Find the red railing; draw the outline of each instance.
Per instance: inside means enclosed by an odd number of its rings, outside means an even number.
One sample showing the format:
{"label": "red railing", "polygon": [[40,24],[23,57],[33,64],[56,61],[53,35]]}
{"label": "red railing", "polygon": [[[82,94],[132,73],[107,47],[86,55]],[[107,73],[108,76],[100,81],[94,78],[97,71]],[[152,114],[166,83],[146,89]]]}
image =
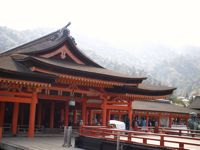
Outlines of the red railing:
{"label": "red railing", "polygon": [[80,128],[80,135],[84,136],[89,137],[107,140],[111,141],[115,141],[117,140],[117,136],[120,136],[120,142],[131,143],[140,143],[156,147],[162,147],[176,149],[182,150],[189,149],[200,149],[200,138],[196,138],[183,136],[178,136],[162,134],[158,134],[145,132],[132,131],[122,130],[112,129],[110,128],[100,127],[84,126]]}
{"label": "red railing", "polygon": [[183,136],[181,135],[196,137],[198,137],[196,136],[200,137],[200,130],[196,130],[184,129],[177,129],[171,128],[159,127],[157,128],[157,132],[154,131],[156,131],[156,127],[150,127],[142,128],[144,127],[139,127],[138,126],[137,131],[150,132],[159,133],[170,134]]}

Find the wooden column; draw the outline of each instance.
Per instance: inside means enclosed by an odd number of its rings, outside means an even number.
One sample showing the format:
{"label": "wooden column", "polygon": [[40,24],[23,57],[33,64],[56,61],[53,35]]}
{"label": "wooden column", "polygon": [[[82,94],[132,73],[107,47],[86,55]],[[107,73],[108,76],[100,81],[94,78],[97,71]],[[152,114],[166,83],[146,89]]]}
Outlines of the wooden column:
{"label": "wooden column", "polygon": [[82,117],[83,125],[87,124],[86,123],[86,113],[87,115],[86,110],[86,104],[87,100],[85,99],[83,99],[82,104]]}
{"label": "wooden column", "polygon": [[90,110],[89,125],[93,125],[93,110]]}
{"label": "wooden column", "polygon": [[73,113],[73,124],[76,125],[77,123],[77,110],[74,110]]}
{"label": "wooden column", "polygon": [[41,125],[42,119],[42,104],[40,104],[42,103],[38,104],[38,112],[37,116],[38,114],[37,121],[37,125],[40,129]]}
{"label": "wooden column", "polygon": [[30,104],[30,108],[29,119],[29,126],[28,137],[34,137],[35,123],[35,116],[36,108],[36,104],[38,100],[38,96],[36,92],[34,92],[32,98],[32,100]]}
{"label": "wooden column", "polygon": [[3,102],[1,103],[0,104],[0,127],[3,127],[4,123],[5,109],[5,103]]}
{"label": "wooden column", "polygon": [[172,126],[172,116],[170,112],[169,119],[169,128],[173,127]]}
{"label": "wooden column", "polygon": [[85,121],[85,125],[88,125],[88,120],[89,112],[86,107],[86,112]]}
{"label": "wooden column", "polygon": [[150,113],[146,112],[146,126],[148,129],[149,119],[149,114]]}
{"label": "wooden column", "polygon": [[13,109],[12,122],[12,134],[15,135],[17,134],[17,129],[18,121],[19,107],[19,103],[14,103]]}
{"label": "wooden column", "polygon": [[132,100],[128,101],[128,116],[130,121],[129,125],[130,123],[130,129],[132,129],[132,117],[133,113],[132,106],[132,101],[130,101]]}
{"label": "wooden column", "polygon": [[158,127],[160,127],[160,122],[161,114],[159,112],[158,119]]}
{"label": "wooden column", "polygon": [[120,111],[119,112],[119,121],[122,121],[122,115]]}
{"label": "wooden column", "polygon": [[111,113],[109,112],[112,110],[107,110],[107,122],[110,121],[110,117]]}
{"label": "wooden column", "polygon": [[63,124],[65,119],[64,115],[65,117],[65,112],[63,106],[61,109],[61,113],[60,120],[63,126]]}
{"label": "wooden column", "polygon": [[20,125],[24,125],[24,117],[25,111],[24,113],[25,108],[23,103],[21,103],[20,106],[21,111],[20,112],[20,119],[21,117],[20,121]]}
{"label": "wooden column", "polygon": [[51,102],[51,106],[50,115],[50,128],[54,128],[54,123],[55,109],[55,102]]}
{"label": "wooden column", "polygon": [[65,103],[65,126],[68,126],[69,118],[69,102],[67,100]]}
{"label": "wooden column", "polygon": [[102,108],[102,126],[106,126],[107,125],[106,121],[107,115],[106,117],[107,111],[107,98],[105,98],[103,99]]}
{"label": "wooden column", "polygon": [[185,117],[185,118],[187,129],[188,127],[189,114]]}

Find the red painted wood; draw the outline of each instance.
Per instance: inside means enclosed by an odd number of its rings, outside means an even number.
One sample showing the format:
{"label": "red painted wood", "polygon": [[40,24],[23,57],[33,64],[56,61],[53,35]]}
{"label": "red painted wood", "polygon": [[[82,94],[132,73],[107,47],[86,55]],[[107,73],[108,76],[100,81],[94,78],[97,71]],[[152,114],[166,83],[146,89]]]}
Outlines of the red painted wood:
{"label": "red painted wood", "polygon": [[19,107],[19,103],[14,103],[13,109],[12,122],[12,134],[15,135],[17,134],[17,129],[18,121]]}
{"label": "red painted wood", "polygon": [[2,127],[0,125],[0,144],[2,139],[2,133],[3,135],[2,131]]}
{"label": "red painted wood", "polygon": [[50,128],[54,128],[54,123],[55,109],[55,102],[51,102],[50,115]]}
{"label": "red painted wood", "polygon": [[132,119],[133,114],[132,105],[132,101],[129,101],[128,106],[128,115],[130,123],[130,129],[132,129],[132,121],[133,117]]}
{"label": "red painted wood", "polygon": [[87,115],[86,110],[86,101],[88,100],[84,99],[83,98],[82,107],[82,117],[83,125],[87,124],[86,123],[86,113]]}
{"label": "red painted wood", "polygon": [[76,125],[77,123],[77,110],[74,110],[73,113],[73,124]]}
{"label": "red painted wood", "polygon": [[4,121],[5,112],[5,108],[6,106],[4,102],[3,102],[1,103],[0,104],[0,127],[3,127]]}
{"label": "red painted wood", "polygon": [[28,137],[34,137],[35,122],[35,116],[36,108],[36,104],[38,99],[36,91],[35,93],[34,91],[32,101],[30,105],[29,121],[29,126]]}
{"label": "red painted wood", "polygon": [[106,115],[107,112],[107,99],[106,97],[103,101],[102,106],[102,125],[105,126],[107,125],[106,120],[107,115],[106,117],[107,113]]}
{"label": "red painted wood", "polygon": [[37,123],[38,127],[41,127],[42,117],[42,103],[39,103],[38,106],[38,114]]}
{"label": "red painted wood", "polygon": [[65,126],[68,126],[69,120],[69,102],[67,100],[65,103]]}

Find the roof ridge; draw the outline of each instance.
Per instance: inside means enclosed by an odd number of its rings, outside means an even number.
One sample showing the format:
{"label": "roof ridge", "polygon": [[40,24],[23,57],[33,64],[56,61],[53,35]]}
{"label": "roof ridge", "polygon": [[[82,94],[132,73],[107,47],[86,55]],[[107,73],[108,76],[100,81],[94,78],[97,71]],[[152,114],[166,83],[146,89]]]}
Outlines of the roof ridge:
{"label": "roof ridge", "polygon": [[[67,25],[62,28],[48,34],[35,39],[30,41],[17,46],[7,50],[8,51],[2,52],[4,53],[0,53],[0,56],[8,55],[14,53],[19,49],[22,48],[26,48],[27,46],[31,46],[35,44],[37,44],[43,42],[43,40],[44,40],[49,37],[49,39],[53,41],[57,39],[63,37],[61,36],[65,35],[69,36],[69,30],[66,28],[71,24],[70,21]],[[58,34],[60,35],[57,35]]]}

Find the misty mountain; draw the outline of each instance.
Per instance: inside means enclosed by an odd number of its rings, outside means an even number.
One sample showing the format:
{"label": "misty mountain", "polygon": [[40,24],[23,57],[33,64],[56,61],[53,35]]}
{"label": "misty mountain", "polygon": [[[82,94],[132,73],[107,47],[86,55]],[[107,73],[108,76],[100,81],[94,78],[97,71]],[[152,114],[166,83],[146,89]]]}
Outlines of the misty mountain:
{"label": "misty mountain", "polygon": [[[75,39],[82,51],[98,63],[106,68],[136,76],[147,76],[148,80],[144,82],[145,84],[164,85],[170,86],[177,87],[176,94],[184,96],[187,95],[199,95],[200,93],[200,54],[199,52],[200,48],[196,47],[184,47],[181,51],[181,53],[174,50],[174,48],[165,45],[151,44],[145,44],[141,46],[131,47],[126,48],[124,47],[119,48],[112,45],[110,43],[95,37],[89,37],[80,33],[78,34],[71,33]],[[21,44],[28,42],[41,36],[51,32],[53,29],[40,29],[20,31],[13,30],[6,27],[0,27],[0,51],[2,52],[6,50]]]}

